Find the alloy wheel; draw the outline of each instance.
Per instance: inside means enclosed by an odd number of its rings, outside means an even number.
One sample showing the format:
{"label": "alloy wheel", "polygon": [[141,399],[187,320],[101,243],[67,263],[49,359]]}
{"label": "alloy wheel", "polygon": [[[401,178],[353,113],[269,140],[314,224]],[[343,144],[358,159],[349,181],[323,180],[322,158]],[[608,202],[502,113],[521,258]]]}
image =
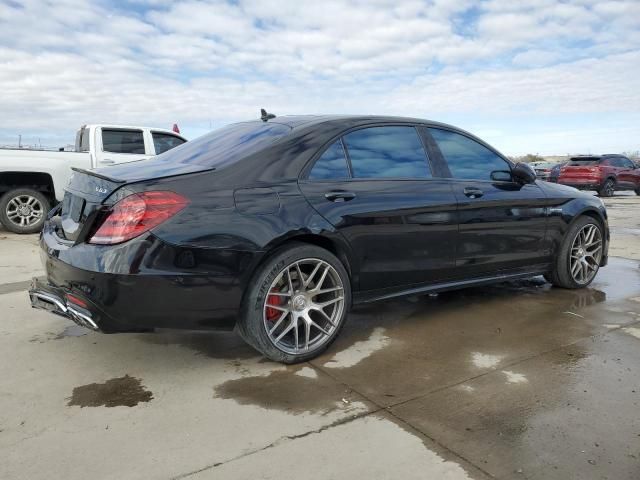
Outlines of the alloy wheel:
{"label": "alloy wheel", "polygon": [[21,227],[27,227],[35,225],[43,218],[44,212],[43,206],[37,198],[30,195],[18,195],[10,200],[7,204],[5,211],[7,218],[15,225]]}
{"label": "alloy wheel", "polygon": [[596,224],[587,224],[579,230],[572,244],[569,262],[571,276],[576,283],[584,285],[590,282],[594,277],[598,270],[602,256],[602,250],[603,244],[601,230]]}
{"label": "alloy wheel", "polygon": [[336,269],[327,262],[316,258],[306,258],[294,262],[282,269],[271,285],[264,303],[263,314],[263,323],[269,339],[276,348],[287,353],[296,355],[303,354],[316,350],[330,340],[337,329],[342,318],[345,306],[343,283]]}
{"label": "alloy wheel", "polygon": [[608,186],[607,184],[607,188],[606,192],[607,196],[613,196],[614,194],[614,190],[613,183],[609,182]]}

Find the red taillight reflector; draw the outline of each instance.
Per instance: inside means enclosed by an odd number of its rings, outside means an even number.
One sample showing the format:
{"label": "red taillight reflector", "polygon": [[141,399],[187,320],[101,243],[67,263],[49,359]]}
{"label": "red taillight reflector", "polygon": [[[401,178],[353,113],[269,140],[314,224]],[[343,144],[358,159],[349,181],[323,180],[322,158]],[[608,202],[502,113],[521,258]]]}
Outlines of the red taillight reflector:
{"label": "red taillight reflector", "polygon": [[66,294],[66,298],[68,302],[76,305],[83,308],[87,308],[88,306],[87,302],[76,296],[71,294]]}
{"label": "red taillight reflector", "polygon": [[159,225],[185,208],[188,203],[187,199],[176,193],[168,191],[148,191],[127,196],[115,204],[98,229],[89,240],[89,243],[98,244],[115,244],[124,242],[136,237]]}

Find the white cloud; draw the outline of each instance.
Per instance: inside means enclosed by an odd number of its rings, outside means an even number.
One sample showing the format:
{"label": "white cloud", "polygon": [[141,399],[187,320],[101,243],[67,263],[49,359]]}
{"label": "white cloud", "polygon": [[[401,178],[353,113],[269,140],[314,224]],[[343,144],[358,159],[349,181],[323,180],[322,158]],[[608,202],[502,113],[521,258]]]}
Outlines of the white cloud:
{"label": "white cloud", "polygon": [[513,64],[524,67],[535,67],[544,66],[555,62],[561,58],[561,52],[549,50],[543,50],[535,49],[522,52],[515,55],[512,60]]}
{"label": "white cloud", "polygon": [[[199,133],[212,121],[215,125],[254,116],[261,105],[280,113],[380,113],[434,117],[464,115],[464,123],[506,133],[494,139],[513,148],[529,149],[530,145],[511,145],[513,118],[526,113],[531,118],[555,115],[567,118],[566,132],[578,130],[572,116],[579,114],[597,120],[640,111],[640,91],[636,83],[640,73],[640,31],[637,27],[640,5],[637,1],[593,2],[589,0],[461,1],[328,0],[324,2],[300,2],[295,0],[185,1],[136,1],[140,8],[128,11],[82,0],[29,0],[0,3],[0,144],[17,133],[71,138],[76,127],[88,121],[169,125],[176,121]],[[548,132],[535,140],[540,149],[557,145],[557,140]],[[619,149],[635,147],[623,142]],[[637,128],[630,133],[640,139]]]}

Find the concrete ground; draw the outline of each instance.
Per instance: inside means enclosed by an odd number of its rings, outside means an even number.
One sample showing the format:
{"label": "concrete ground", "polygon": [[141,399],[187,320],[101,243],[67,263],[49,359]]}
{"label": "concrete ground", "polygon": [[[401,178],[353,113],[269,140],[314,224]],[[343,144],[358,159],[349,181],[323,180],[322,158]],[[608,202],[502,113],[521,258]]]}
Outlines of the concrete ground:
{"label": "concrete ground", "polygon": [[316,361],[289,367],[265,361],[233,334],[174,333],[105,335],[92,333],[51,314],[30,309],[26,293],[28,278],[41,273],[35,237],[19,237],[0,230],[0,479],[172,478],[207,479],[334,479],[351,478],[392,479],[639,479],[640,467],[640,197],[620,195],[608,200],[613,234],[610,265],[602,270],[590,288],[579,291],[552,289],[540,278],[426,297],[391,301],[357,309],[332,349]]}

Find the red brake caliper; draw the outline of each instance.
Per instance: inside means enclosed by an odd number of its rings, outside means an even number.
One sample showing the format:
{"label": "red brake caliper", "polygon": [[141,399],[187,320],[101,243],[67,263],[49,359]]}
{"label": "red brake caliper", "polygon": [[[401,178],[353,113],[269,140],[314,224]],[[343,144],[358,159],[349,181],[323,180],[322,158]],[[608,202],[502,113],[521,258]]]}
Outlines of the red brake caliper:
{"label": "red brake caliper", "polygon": [[[282,312],[276,308],[268,307],[267,306],[266,311],[267,320],[271,321],[275,321],[281,316]],[[278,295],[270,294],[267,297],[267,305],[273,305],[278,306],[282,305],[284,298]],[[278,291],[275,289],[271,291]]]}

